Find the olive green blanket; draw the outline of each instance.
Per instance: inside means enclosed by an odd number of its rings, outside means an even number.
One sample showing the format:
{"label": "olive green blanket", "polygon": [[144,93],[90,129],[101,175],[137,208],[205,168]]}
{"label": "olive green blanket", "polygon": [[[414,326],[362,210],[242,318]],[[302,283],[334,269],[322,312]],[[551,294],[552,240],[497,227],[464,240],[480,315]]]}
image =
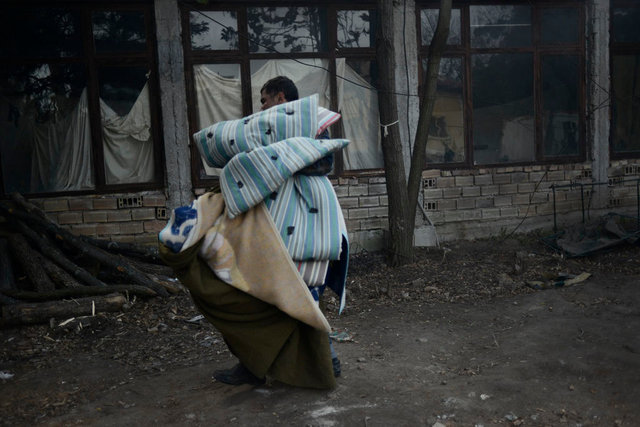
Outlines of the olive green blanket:
{"label": "olive green blanket", "polygon": [[249,370],[259,377],[267,376],[274,380],[295,386],[315,388],[333,388],[335,384],[332,367],[327,333],[312,327],[291,317],[272,305],[264,302],[219,280],[210,268],[198,255],[202,241],[179,253],[173,253],[165,245],[160,245],[160,253],[164,261],[173,268],[178,278],[189,290],[195,304],[205,317],[220,331],[231,351]]}
{"label": "olive green blanket", "polygon": [[269,214],[262,204],[231,220],[224,213],[224,202],[220,194],[207,193],[196,200],[192,206],[197,212],[197,220],[180,252],[176,253],[160,242],[160,255],[167,264],[173,268],[177,276],[190,293],[197,307],[222,334],[230,349],[246,367],[259,377],[267,375],[275,380],[297,386],[321,388],[333,387],[335,383],[330,356],[328,337],[329,325],[294,266]]}

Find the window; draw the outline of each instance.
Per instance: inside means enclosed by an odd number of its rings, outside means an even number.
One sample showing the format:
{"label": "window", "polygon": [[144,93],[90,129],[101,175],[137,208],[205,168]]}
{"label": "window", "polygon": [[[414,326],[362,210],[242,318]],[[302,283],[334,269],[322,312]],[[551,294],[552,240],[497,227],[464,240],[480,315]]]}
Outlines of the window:
{"label": "window", "polygon": [[611,14],[611,65],[612,103],[613,117],[611,129],[611,152],[613,158],[636,157],[640,156],[640,33],[637,28],[640,17],[640,7],[637,3],[617,1],[613,3]]}
{"label": "window", "polygon": [[156,127],[158,112],[153,99],[156,93],[154,72],[155,68],[152,9],[142,5],[116,7],[113,3],[63,6],[31,7],[23,2],[4,3],[0,12],[0,114],[0,161],[3,193],[43,194],[80,191],[95,192],[153,188],[161,185],[161,155]]}
{"label": "window", "polygon": [[[300,98],[318,93],[321,106],[342,113],[342,120],[330,128],[331,137],[345,137],[352,142],[341,154],[336,156],[335,173],[383,168],[376,90],[377,69],[375,58],[375,2],[351,2],[348,9],[329,6],[309,6],[308,2],[289,2],[282,6],[256,7],[254,3],[235,2],[231,8],[218,8],[182,3],[184,32],[191,35],[185,42],[185,57],[189,87],[191,134],[218,121],[237,119],[260,110],[260,89],[268,79],[282,74],[292,79],[298,88]],[[191,151],[195,186],[205,186],[218,172],[206,166],[195,149]]]}
{"label": "window", "polygon": [[[583,9],[573,2],[536,4],[532,2],[494,5],[480,4],[453,5],[450,23],[451,30],[441,63],[432,123],[427,144],[427,160],[429,164],[467,167],[473,165],[528,164],[549,161],[573,161],[585,158],[584,126],[583,75]],[[421,43],[422,73],[426,71],[429,46],[437,25],[438,4],[424,4],[419,7],[419,39]]]}

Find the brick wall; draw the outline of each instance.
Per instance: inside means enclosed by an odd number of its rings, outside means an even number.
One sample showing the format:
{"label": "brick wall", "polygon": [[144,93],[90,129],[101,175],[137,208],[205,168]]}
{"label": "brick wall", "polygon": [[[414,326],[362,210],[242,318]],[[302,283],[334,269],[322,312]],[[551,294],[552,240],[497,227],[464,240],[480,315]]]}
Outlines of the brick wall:
{"label": "brick wall", "polygon": [[[423,172],[423,207],[430,222],[434,224],[441,240],[448,240],[483,237],[506,232],[516,227],[522,232],[534,229],[552,229],[554,222],[554,197],[557,224],[581,220],[583,210],[595,215],[608,211],[635,214],[637,181],[640,177],[640,163],[629,161],[618,161],[611,164],[609,185],[592,186],[591,167],[590,163],[448,170],[429,169]],[[356,245],[368,248],[382,247],[384,243],[384,230],[388,229],[387,199],[384,177],[337,178],[334,183],[343,211],[351,239]],[[605,200],[599,207],[596,203],[595,194],[598,190],[603,192]]]}
{"label": "brick wall", "polygon": [[157,234],[166,224],[166,198],[161,192],[141,192],[141,193],[80,196],[70,196],[41,199],[29,199],[36,205],[43,209],[48,216],[62,226],[67,228],[75,234],[91,236],[110,240],[143,244],[155,244],[157,240]]}
{"label": "brick wall", "polygon": [[[592,187],[590,163],[554,165],[445,170],[430,169],[423,172],[422,206],[442,241],[458,239],[485,237],[511,230],[517,225],[520,231],[553,227],[554,199],[553,186],[572,186],[555,188],[555,211],[559,223],[581,219],[583,207],[594,215],[607,210],[636,215],[638,180],[640,176],[640,161],[615,161],[610,165],[608,185]],[[141,193],[82,196],[69,196],[31,200],[57,222],[75,233],[118,241],[155,244],[158,233],[167,223],[166,197],[160,192]],[[332,180],[342,208],[353,250],[375,250],[383,247],[388,226],[388,201],[384,176],[364,176],[360,177],[338,178]],[[595,194],[598,190],[604,199],[602,205],[596,210]],[[418,223],[423,219],[418,215]]]}

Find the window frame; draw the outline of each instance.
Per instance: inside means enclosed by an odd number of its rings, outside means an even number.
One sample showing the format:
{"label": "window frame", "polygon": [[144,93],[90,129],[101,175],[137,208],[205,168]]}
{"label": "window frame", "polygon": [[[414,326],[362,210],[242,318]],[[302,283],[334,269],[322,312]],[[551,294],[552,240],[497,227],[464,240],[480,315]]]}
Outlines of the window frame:
{"label": "window frame", "polygon": [[613,59],[616,54],[629,55],[640,55],[640,42],[615,42],[613,35],[613,9],[616,7],[623,7],[640,8],[640,6],[637,1],[629,0],[610,0],[610,7],[611,14],[610,23],[609,62],[611,89],[611,121],[609,141],[609,155],[612,160],[635,159],[640,158],[640,150],[624,152],[618,152],[614,151],[615,128],[613,118],[613,106],[615,95],[615,89],[613,86]]}
{"label": "window frame", "polygon": [[[461,41],[460,45],[447,45],[441,57],[462,57],[464,70],[463,75],[463,109],[465,129],[465,158],[464,162],[436,163],[429,163],[424,166],[444,169],[450,169],[484,167],[507,167],[514,166],[581,162],[587,158],[589,146],[586,136],[585,57],[584,53],[585,43],[584,31],[585,19],[585,8],[583,3],[567,0],[560,2],[547,2],[541,3],[517,0],[512,0],[506,4],[499,2],[474,1],[454,2],[451,9],[460,9]],[[533,57],[533,105],[535,129],[534,134],[534,147],[535,159],[531,161],[486,163],[476,164],[473,155],[473,123],[472,58],[474,54],[492,54],[494,53],[530,53]],[[542,83],[541,79],[542,59],[545,55],[558,55],[561,54],[577,55],[579,59],[578,96],[578,155],[556,156],[544,155],[544,145],[542,127]],[[531,45],[527,47],[507,47],[495,48],[489,47],[475,48],[471,47],[470,20],[470,6],[516,6],[525,5],[531,7]],[[572,43],[558,43],[542,45],[540,41],[542,10],[557,8],[572,8],[578,11],[578,40]],[[415,6],[416,26],[419,57],[419,94],[424,86],[425,71],[422,60],[428,59],[429,45],[422,46],[421,9],[439,9],[439,4],[431,1],[418,1]]]}
{"label": "window frame", "polygon": [[[2,4],[1,9],[59,8],[78,12],[80,16],[79,38],[81,37],[81,50],[77,56],[37,57],[12,57],[0,58],[0,66],[16,66],[27,64],[47,63],[54,64],[79,64],[83,66],[87,77],[87,92],[90,127],[91,131],[92,165],[95,188],[86,190],[55,191],[26,193],[29,197],[48,197],[156,190],[164,187],[164,148],[161,129],[161,120],[157,60],[155,15],[152,1],[123,2],[113,3],[105,1],[88,3],[68,2],[46,2],[42,1],[28,2],[12,0]],[[116,67],[135,66],[142,66],[149,69],[148,85],[151,124],[150,130],[153,147],[154,176],[152,181],[141,183],[106,184],[99,91],[98,69],[102,66]],[[93,42],[92,13],[96,11],[105,11],[142,12],[144,17],[146,45],[144,50],[123,52],[97,52]],[[4,184],[5,180],[0,166],[0,191],[6,196]]]}
{"label": "window frame", "polygon": [[[239,64],[242,93],[242,116],[252,115],[251,70],[251,60],[280,59],[299,59],[312,58],[328,60],[330,77],[330,109],[337,111],[336,59],[343,58],[350,60],[376,60],[375,46],[367,48],[337,48],[337,10],[376,10],[376,3],[370,0],[352,2],[348,4],[320,0],[312,4],[301,1],[290,1],[286,2],[276,1],[261,3],[260,6],[288,7],[304,7],[315,6],[326,9],[327,17],[327,50],[318,52],[276,53],[253,53],[249,52],[247,8],[258,6],[253,2],[247,1],[225,2],[211,1],[207,5],[181,2],[180,7],[183,38],[184,59],[189,125],[189,136],[198,131],[196,92],[194,80],[194,66],[205,64]],[[190,13],[197,11],[236,11],[238,32],[245,35],[238,36],[238,50],[195,50],[191,48]],[[204,175],[199,153],[196,146],[190,141],[192,183],[195,188],[205,188],[217,182],[217,177]],[[349,176],[371,173],[379,174],[382,169],[345,170],[342,155],[335,156],[334,169],[331,176]],[[343,135],[340,126],[331,127],[333,137],[339,138]]]}

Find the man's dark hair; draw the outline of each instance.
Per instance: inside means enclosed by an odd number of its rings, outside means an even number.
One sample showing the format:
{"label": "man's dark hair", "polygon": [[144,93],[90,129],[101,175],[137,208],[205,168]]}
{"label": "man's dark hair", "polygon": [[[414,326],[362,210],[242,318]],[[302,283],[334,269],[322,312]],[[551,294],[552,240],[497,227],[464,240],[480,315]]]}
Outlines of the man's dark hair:
{"label": "man's dark hair", "polygon": [[298,91],[296,86],[291,79],[284,76],[277,76],[267,81],[263,86],[261,90],[272,96],[282,91],[286,101],[293,101],[299,99]]}

